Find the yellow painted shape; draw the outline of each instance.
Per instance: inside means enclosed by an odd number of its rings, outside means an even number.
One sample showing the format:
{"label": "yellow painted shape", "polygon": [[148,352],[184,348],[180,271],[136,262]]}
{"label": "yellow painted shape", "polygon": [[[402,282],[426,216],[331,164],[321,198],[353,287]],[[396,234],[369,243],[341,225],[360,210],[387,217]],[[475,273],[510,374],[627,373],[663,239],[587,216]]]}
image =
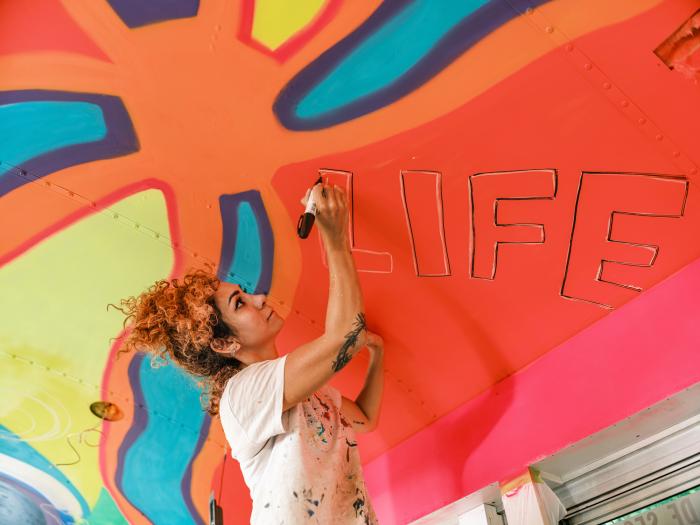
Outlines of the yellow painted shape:
{"label": "yellow painted shape", "polygon": [[256,40],[272,50],[276,49],[296,33],[310,23],[323,7],[325,0],[256,0],[253,18],[252,37]]}
{"label": "yellow painted shape", "polygon": [[[115,303],[122,297],[138,294],[155,280],[169,276],[174,262],[170,246],[120,221],[103,211],[87,217],[76,224],[46,239],[0,270],[0,316],[3,328],[0,332],[0,350],[6,354],[15,354],[34,364],[3,356],[3,401],[0,405],[0,421],[34,447],[52,463],[71,463],[76,457],[66,440],[67,435],[80,452],[81,460],[75,465],[59,467],[79,490],[91,507],[97,500],[102,483],[98,460],[98,448],[78,444],[78,434],[100,422],[89,410],[90,403],[99,399],[99,390],[93,387],[100,385],[111,346],[109,339],[118,335],[122,328],[123,315],[112,309],[106,310],[107,303]],[[159,190],[147,190],[112,205],[111,209],[169,237],[167,212],[164,198]],[[96,432],[87,432],[87,438],[91,444],[99,442]],[[60,371],[88,383],[83,385],[62,376]]]}

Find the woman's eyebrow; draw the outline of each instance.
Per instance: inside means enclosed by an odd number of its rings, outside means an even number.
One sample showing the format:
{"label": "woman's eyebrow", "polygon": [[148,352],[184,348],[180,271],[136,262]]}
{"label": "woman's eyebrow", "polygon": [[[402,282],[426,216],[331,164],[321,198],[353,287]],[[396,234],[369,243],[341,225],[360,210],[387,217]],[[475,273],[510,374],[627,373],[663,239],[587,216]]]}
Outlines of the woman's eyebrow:
{"label": "woman's eyebrow", "polygon": [[240,293],[240,290],[235,290],[230,296],[228,300],[228,301],[229,306],[232,299],[235,295]]}

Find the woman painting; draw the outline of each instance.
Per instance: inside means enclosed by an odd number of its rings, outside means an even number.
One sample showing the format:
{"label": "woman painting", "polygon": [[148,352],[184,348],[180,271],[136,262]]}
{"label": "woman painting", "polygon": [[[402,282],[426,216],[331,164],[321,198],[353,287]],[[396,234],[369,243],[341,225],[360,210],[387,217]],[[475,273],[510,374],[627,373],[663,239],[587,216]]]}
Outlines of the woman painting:
{"label": "woman painting", "polygon": [[[305,205],[312,192],[317,206],[316,220],[327,257],[330,283],[324,333],[280,358],[275,340],[285,322],[266,301],[266,296],[249,294],[238,285],[218,280],[212,272],[199,270],[189,273],[181,280],[160,280],[139,296],[121,300],[121,309],[133,326],[121,351],[145,351],[168,358],[201,381],[208,396],[208,413],[219,416],[233,456],[239,463],[253,501],[251,524],[374,524],[378,522],[365,487],[355,433],[373,431],[378,422],[383,385],[382,370],[383,340],[366,329],[363,299],[348,239],[348,199],[341,188],[321,182],[308,191],[301,203]],[[371,357],[365,385],[354,402],[327,383],[366,345]]]}

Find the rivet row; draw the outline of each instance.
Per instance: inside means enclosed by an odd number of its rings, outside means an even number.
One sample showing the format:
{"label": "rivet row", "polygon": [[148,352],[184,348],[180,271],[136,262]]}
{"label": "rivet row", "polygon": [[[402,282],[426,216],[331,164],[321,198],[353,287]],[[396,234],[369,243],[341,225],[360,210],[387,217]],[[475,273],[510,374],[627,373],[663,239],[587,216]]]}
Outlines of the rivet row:
{"label": "rivet row", "polygon": [[[132,227],[142,233],[148,235],[162,244],[169,246],[191,256],[196,260],[215,266],[214,261],[195,251],[191,251],[180,243],[171,239],[167,236],[143,225],[123,214],[104,207],[100,212],[109,216],[114,220],[121,222]],[[83,196],[78,193],[46,180],[42,181],[42,177],[31,174],[28,170],[13,165],[4,161],[0,160],[0,166],[7,166],[10,172],[18,176],[47,187],[68,197],[85,204],[95,209],[97,205],[95,201]],[[252,290],[254,284],[246,280],[245,276],[239,275],[232,271],[228,271],[228,276],[246,288]],[[291,311],[309,325],[316,326],[317,322],[297,309]],[[268,300],[274,304],[285,305],[285,301],[268,294]],[[206,205],[211,209],[211,203]]]}

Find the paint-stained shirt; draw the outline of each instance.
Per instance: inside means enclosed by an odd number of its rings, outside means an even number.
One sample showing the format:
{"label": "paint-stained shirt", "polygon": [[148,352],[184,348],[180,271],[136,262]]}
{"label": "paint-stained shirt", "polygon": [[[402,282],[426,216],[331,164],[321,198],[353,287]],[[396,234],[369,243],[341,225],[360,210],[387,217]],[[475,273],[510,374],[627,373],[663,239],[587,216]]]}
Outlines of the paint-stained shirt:
{"label": "paint-stained shirt", "polygon": [[373,525],[378,523],[366,489],[354,430],[341,411],[341,392],[326,384],[309,397],[282,413],[286,356],[249,365],[233,376],[225,385],[220,404],[220,420],[234,459],[238,460],[253,502],[250,525],[332,524],[337,525],[355,524]]}

